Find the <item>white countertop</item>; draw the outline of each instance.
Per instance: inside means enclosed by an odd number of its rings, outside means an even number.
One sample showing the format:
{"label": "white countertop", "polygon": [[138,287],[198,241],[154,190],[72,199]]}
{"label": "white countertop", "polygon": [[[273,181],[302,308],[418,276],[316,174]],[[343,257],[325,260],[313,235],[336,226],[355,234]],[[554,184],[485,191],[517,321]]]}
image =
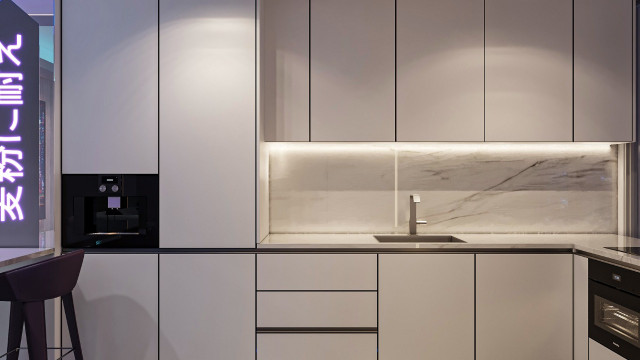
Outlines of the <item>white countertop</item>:
{"label": "white countertop", "polygon": [[52,254],[54,253],[54,248],[0,248],[0,267],[2,267],[16,264],[20,262]]}
{"label": "white countertop", "polygon": [[533,250],[542,250],[561,249],[572,250],[620,262],[640,268],[640,256],[633,255],[604,248],[608,247],[640,247],[640,239],[612,234],[451,234],[467,243],[421,243],[381,242],[376,239],[373,234],[271,234],[258,245],[258,249],[298,249],[302,250],[319,249],[361,249],[366,250],[419,249],[423,251],[436,250],[446,250],[457,251],[522,249]]}

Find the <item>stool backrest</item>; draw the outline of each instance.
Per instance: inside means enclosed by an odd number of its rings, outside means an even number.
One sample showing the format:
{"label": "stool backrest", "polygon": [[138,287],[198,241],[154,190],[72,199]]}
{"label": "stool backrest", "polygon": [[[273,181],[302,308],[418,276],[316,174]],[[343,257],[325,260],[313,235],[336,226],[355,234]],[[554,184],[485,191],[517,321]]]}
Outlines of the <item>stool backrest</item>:
{"label": "stool backrest", "polygon": [[12,299],[2,299],[12,301],[36,301],[50,299],[65,295],[71,292],[77,283],[84,256],[84,250],[78,250],[65,254],[22,267],[0,274],[0,297],[6,298],[7,293],[11,293]]}

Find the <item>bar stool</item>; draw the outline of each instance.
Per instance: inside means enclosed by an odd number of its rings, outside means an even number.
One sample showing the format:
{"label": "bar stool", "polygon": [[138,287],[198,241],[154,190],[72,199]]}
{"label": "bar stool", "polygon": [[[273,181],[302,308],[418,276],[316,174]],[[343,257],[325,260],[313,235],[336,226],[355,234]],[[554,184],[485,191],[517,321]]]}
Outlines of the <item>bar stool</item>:
{"label": "bar stool", "polygon": [[23,324],[26,325],[26,332],[29,360],[47,360],[47,348],[44,301],[62,296],[73,352],[76,360],[83,360],[71,291],[76,286],[84,256],[84,250],[78,250],[70,253],[45,260],[0,274],[0,301],[11,301],[8,342],[7,349],[8,353],[7,360],[17,360],[22,336]]}

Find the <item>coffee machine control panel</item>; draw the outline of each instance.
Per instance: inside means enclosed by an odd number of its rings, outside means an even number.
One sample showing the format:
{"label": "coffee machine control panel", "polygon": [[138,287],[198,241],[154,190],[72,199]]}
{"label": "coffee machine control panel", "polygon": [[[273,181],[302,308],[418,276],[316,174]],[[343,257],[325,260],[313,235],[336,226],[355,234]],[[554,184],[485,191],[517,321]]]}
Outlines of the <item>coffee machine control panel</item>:
{"label": "coffee machine control panel", "polygon": [[100,176],[100,183],[98,187],[99,192],[104,193],[111,193],[116,194],[120,192],[122,184],[120,182],[120,178],[117,176]]}

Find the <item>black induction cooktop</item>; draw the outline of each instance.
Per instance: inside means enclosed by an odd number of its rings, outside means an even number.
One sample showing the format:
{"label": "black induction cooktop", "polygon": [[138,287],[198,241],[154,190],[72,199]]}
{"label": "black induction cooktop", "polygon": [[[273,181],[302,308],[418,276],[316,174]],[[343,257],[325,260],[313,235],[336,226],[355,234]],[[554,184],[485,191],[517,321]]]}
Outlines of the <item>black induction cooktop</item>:
{"label": "black induction cooktop", "polygon": [[640,256],[640,247],[606,247],[604,248],[622,252]]}

